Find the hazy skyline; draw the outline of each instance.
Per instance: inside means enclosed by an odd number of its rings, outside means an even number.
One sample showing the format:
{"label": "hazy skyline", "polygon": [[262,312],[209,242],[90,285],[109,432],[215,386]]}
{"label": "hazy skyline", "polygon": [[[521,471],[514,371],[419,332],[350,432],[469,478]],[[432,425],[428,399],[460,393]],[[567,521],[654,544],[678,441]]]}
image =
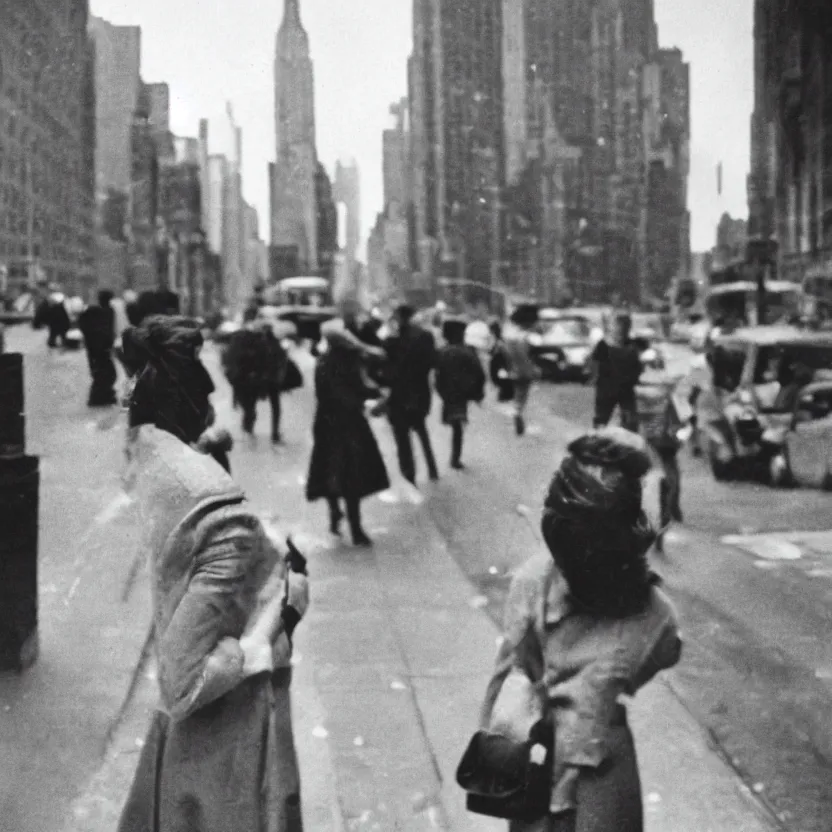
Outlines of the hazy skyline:
{"label": "hazy skyline", "polygon": [[[228,100],[243,131],[243,172],[245,197],[260,213],[262,236],[269,239],[267,163],[274,158],[273,66],[275,35],[283,14],[283,0],[249,0],[238,5],[225,0],[180,0],[174,5],[165,0],[91,0],[91,12],[116,24],[142,26],[142,74],[145,82],[166,81],[171,87],[171,129],[178,135],[197,135],[199,118],[209,117],[214,125],[223,115]],[[360,15],[354,5],[326,0],[301,0],[301,16],[309,34],[315,70],[318,157],[332,174],[337,159],[355,157],[361,171],[362,237],[367,235],[382,204],[381,132],[392,123],[388,107],[407,92],[406,63],[411,47],[411,0],[362,0]],[[689,206],[692,213],[692,247],[698,251],[713,246],[716,222],[723,211],[745,217],[750,121],[753,93],[752,0],[655,0],[661,47],[680,47],[691,66],[692,143]],[[716,194],[716,168],[720,160],[724,163],[723,198]],[[211,152],[225,152],[215,128]]]}

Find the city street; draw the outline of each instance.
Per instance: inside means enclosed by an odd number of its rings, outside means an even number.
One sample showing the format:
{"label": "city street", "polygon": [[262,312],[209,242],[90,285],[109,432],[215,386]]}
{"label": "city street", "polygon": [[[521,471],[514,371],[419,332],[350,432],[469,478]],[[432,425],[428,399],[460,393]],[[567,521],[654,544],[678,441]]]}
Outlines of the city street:
{"label": "city street", "polygon": [[[534,391],[529,436],[516,439],[507,409],[492,400],[473,410],[463,472],[442,471],[442,480],[415,493],[397,478],[390,432],[382,420],[374,422],[395,486],[367,504],[368,530],[377,541],[373,552],[358,552],[328,538],[323,505],[308,506],[302,497],[312,414],[310,385],[285,400],[284,445],[273,449],[266,439],[267,409],[262,408],[256,440],[241,439],[227,386],[220,380],[216,397],[218,416],[239,437],[231,458],[235,475],[264,515],[294,533],[312,560],[313,606],[298,635],[294,690],[296,731],[303,774],[304,811],[309,829],[491,829],[487,823],[465,815],[452,773],[474,720],[489,668],[509,572],[540,547],[535,518],[545,485],[567,441],[590,419],[592,394],[586,386],[542,385]],[[673,531],[666,556],[655,560],[681,612],[687,646],[680,666],[637,698],[634,714],[650,831],[773,830],[775,814],[791,830],[826,832],[832,790],[830,737],[832,650],[816,634],[828,631],[832,534],[777,535],[784,531],[822,531],[828,515],[827,495],[713,483],[703,461],[684,459],[686,527]],[[19,331],[29,355],[29,444],[44,459],[41,571],[43,657],[28,677],[2,680],[4,714],[26,714],[25,722],[4,718],[3,744],[21,764],[21,775],[3,781],[3,831],[103,832],[114,827],[155,697],[152,661],[138,666],[144,644],[139,585],[115,624],[118,606],[100,591],[127,579],[133,564],[120,562],[118,547],[110,553],[111,576],[92,552],[82,564],[68,540],[90,540],[83,530],[112,502],[121,468],[121,416],[114,410],[93,418],[83,407],[86,380],[83,354],[45,355],[40,336]],[[92,663],[101,641],[118,643],[125,671],[118,681]],[[448,431],[433,420],[434,440],[441,462],[448,454]],[[25,778],[52,785],[49,804],[23,787]],[[89,634],[87,651],[71,652],[83,626]],[[216,375],[217,355],[208,346],[205,359]],[[647,499],[655,504],[655,483],[649,483]],[[76,675],[54,675],[74,663]],[[97,764],[113,731],[103,767]],[[312,359],[298,354],[308,375]],[[67,446],[61,470],[55,455]],[[137,681],[125,670],[130,658]],[[86,674],[100,673],[94,686]]]}

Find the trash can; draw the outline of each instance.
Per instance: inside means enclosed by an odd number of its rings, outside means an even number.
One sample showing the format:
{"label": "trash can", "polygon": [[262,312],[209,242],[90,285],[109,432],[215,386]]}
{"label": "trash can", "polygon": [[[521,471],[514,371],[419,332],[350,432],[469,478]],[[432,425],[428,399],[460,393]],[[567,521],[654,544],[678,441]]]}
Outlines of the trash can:
{"label": "trash can", "polygon": [[20,672],[33,664],[38,656],[38,618],[37,573],[39,510],[39,458],[25,454],[23,362],[21,354],[0,354],[0,530],[0,669]]}

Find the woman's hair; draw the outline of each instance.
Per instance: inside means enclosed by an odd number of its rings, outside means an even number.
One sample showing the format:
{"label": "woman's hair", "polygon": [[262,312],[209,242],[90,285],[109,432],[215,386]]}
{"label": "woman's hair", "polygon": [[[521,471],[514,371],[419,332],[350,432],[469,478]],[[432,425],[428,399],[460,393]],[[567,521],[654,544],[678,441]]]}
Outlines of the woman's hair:
{"label": "woman's hair", "polygon": [[450,344],[459,345],[464,343],[466,330],[466,325],[464,321],[449,319],[444,322],[442,328],[442,334],[444,339]]}
{"label": "woman's hair", "polygon": [[611,428],[585,435],[569,444],[567,455],[551,481],[545,500],[541,526],[544,539],[577,604],[589,612],[605,617],[624,617],[638,612],[646,604],[651,587],[659,580],[648,566],[647,552],[655,540],[655,534],[642,509],[642,479],[652,465],[643,442],[637,435],[618,428]]}
{"label": "woman's hair", "polygon": [[204,342],[198,322],[182,316],[149,316],[137,327],[128,328],[123,334],[121,359],[127,372],[135,381],[128,403],[130,427],[134,427],[144,424],[153,424],[190,444],[197,440],[208,424],[211,412],[209,398],[214,389],[214,384],[199,358],[199,350]]}

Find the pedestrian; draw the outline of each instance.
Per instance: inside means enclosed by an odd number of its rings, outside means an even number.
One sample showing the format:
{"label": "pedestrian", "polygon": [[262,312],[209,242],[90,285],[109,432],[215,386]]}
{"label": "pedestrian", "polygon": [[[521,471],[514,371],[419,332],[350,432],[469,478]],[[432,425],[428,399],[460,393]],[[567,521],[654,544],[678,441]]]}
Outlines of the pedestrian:
{"label": "pedestrian", "polygon": [[656,541],[656,550],[664,552],[664,534],[672,522],[684,523],[681,505],[681,471],[678,460],[678,454],[684,444],[683,432],[691,427],[693,414],[688,395],[684,395],[684,384],[681,380],[661,371],[656,371],[642,379],[637,392],[637,407],[641,433],[648,445],[660,462],[662,474],[659,484],[659,506],[660,528]]}
{"label": "pedestrian", "polygon": [[90,306],[80,314],[78,324],[84,340],[91,377],[91,385],[87,402],[89,407],[105,407],[114,405],[118,401],[115,389],[117,373],[113,357],[113,349],[116,338],[116,315],[112,303],[114,295],[110,290],[103,290],[98,293],[98,303]]}
{"label": "pedestrian", "polygon": [[65,305],[65,295],[56,289],[50,293],[46,299],[39,305],[33,323],[34,328],[46,327],[48,332],[47,346],[51,349],[65,345],[66,338],[71,326],[70,318]]}
{"label": "pedestrian", "polygon": [[642,370],[640,354],[637,344],[630,338],[632,319],[628,313],[620,313],[613,318],[611,330],[595,347],[590,359],[595,387],[595,403],[594,428],[608,426],[617,406],[620,412],[621,426],[637,433],[638,419],[636,409],[636,389]]}
{"label": "pedestrian", "polygon": [[642,509],[642,480],[651,464],[643,439],[620,428],[609,428],[574,440],[551,482],[544,503],[540,530],[550,553],[533,556],[513,577],[506,604],[505,631],[481,715],[481,725],[488,729],[501,706],[504,684],[513,673],[537,699],[555,751],[547,813],[534,822],[512,821],[510,832],[643,832],[643,812],[637,760],[622,696],[632,696],[661,670],[677,664],[682,648],[674,609],[660,588],[660,580],[650,569],[646,558],[655,536]]}
{"label": "pedestrian", "polygon": [[341,320],[337,319],[323,325],[325,350],[318,360],[315,373],[316,410],[313,427],[313,445],[306,487],[307,501],[327,500],[331,534],[339,535],[341,522],[346,512],[354,546],[369,546],[372,542],[363,528],[360,509],[361,499],[389,488],[389,481],[382,457],[365,413],[365,402],[382,394],[378,388],[369,384],[363,366],[368,348],[346,330]]}
{"label": "pedestrian", "polygon": [[525,305],[517,308],[510,317],[510,324],[504,332],[504,346],[508,373],[512,382],[514,397],[514,419],[515,431],[518,436],[524,436],[526,429],[525,416],[531,389],[534,382],[540,378],[541,373],[532,356],[530,338],[538,319],[537,308],[531,305]]}
{"label": "pedestrian", "polygon": [[281,392],[288,366],[288,356],[280,341],[276,338],[269,322],[258,318],[257,306],[248,306],[244,312],[244,327],[233,334],[223,359],[225,374],[232,388],[235,401],[242,409],[242,430],[249,435],[253,436],[257,413],[257,404],[262,399],[268,399],[271,406],[271,438],[274,443],[280,442]]}
{"label": "pedestrian", "polygon": [[407,305],[401,305],[395,311],[393,322],[394,333],[385,340],[384,346],[387,356],[389,395],[387,403],[388,416],[395,440],[400,470],[404,478],[412,484],[416,484],[416,469],[411,436],[414,432],[422,447],[430,480],[437,481],[439,476],[426,421],[431,409],[432,397],[430,377],[436,363],[436,348],[433,336],[412,322],[416,310]]}
{"label": "pedestrian", "polygon": [[466,321],[446,319],[443,324],[443,337],[447,344],[439,352],[436,373],[436,390],[443,403],[442,414],[443,423],[451,427],[452,436],[451,467],[460,471],[464,467],[461,460],[465,426],[468,421],[468,402],[480,403],[484,400],[485,376],[480,359],[475,348],[464,343]]}
{"label": "pedestrian", "polygon": [[492,342],[490,350],[489,373],[490,378],[497,391],[497,401],[502,402],[514,401],[514,386],[509,374],[504,341],[502,335],[502,327],[499,321],[495,319],[490,323],[489,328],[491,332]]}
{"label": "pedestrian", "polygon": [[132,383],[128,406],[130,439],[124,487],[140,510],[151,572],[153,629],[160,702],[152,718],[118,828],[119,832],[167,832],[179,830],[260,832],[264,829],[299,832],[300,790],[288,699],[293,631],[308,606],[308,578],[289,567],[292,549],[267,531],[239,488],[219,465],[193,448],[210,420],[213,382],[198,357],[202,342],[199,322],[177,316],[151,316],[123,334],[124,358]]}
{"label": "pedestrian", "polygon": [[142,313],[138,301],[138,296],[136,292],[128,289],[124,291],[123,296],[124,306],[127,319],[130,326],[138,326],[141,322]]}

